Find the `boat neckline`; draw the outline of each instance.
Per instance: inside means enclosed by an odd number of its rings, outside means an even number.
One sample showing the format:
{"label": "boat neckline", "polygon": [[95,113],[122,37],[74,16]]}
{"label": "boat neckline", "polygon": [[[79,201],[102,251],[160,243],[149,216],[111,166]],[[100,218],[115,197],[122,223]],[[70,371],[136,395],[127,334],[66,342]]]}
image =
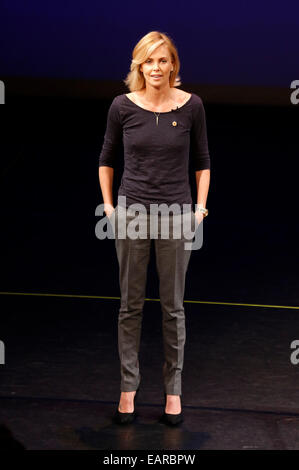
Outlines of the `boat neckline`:
{"label": "boat neckline", "polygon": [[191,95],[187,101],[181,106],[180,106],[175,109],[165,112],[152,111],[144,108],[140,106],[135,103],[125,94],[124,95],[127,99],[129,101],[134,105],[138,107],[138,108],[147,112],[154,113],[164,114],[168,114],[181,109],[190,102],[193,96],[193,93],[190,93]]}

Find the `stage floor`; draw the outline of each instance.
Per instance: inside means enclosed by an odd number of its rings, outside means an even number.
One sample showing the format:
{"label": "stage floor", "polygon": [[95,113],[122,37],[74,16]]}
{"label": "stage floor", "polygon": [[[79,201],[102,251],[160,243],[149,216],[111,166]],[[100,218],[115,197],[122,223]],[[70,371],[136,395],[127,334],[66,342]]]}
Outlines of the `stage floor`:
{"label": "stage floor", "polygon": [[292,364],[290,343],[298,337],[299,318],[297,310],[256,306],[217,305],[189,303],[185,298],[186,332],[185,357],[182,387],[182,399],[184,422],[178,428],[170,428],[158,421],[163,411],[163,378],[162,373],[163,351],[160,302],[147,299],[144,308],[142,336],[139,355],[141,378],[140,391],[136,408],[138,415],[136,421],[128,426],[118,426],[112,419],[120,397],[120,380],[117,344],[117,322],[119,299],[0,295],[1,311],[5,318],[2,323],[1,338],[5,345],[5,364],[1,366],[0,421],[26,449],[120,449],[190,449],[299,449],[298,365]]}

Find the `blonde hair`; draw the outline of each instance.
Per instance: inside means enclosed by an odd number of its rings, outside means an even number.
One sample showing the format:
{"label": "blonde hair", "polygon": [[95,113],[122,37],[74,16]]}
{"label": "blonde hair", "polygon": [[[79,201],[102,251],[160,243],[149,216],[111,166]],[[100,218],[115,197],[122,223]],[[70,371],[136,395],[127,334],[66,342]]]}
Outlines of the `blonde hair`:
{"label": "blonde hair", "polygon": [[181,80],[178,74],[180,67],[180,63],[177,50],[173,40],[167,34],[157,31],[152,31],[141,38],[134,48],[132,54],[132,59],[129,72],[124,82],[131,92],[145,88],[145,80],[143,74],[140,70],[140,65],[151,55],[154,50],[163,44],[167,46],[173,62],[173,70],[170,74],[169,83],[170,87],[181,86]]}

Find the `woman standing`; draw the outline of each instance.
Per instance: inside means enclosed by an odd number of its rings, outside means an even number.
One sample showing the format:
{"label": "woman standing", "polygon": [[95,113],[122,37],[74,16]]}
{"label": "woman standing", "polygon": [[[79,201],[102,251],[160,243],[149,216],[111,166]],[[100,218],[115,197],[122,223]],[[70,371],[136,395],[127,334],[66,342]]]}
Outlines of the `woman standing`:
{"label": "woman standing", "polygon": [[[175,88],[181,84],[178,77],[180,65],[177,49],[170,37],[163,33],[153,31],[144,36],[136,45],[133,51],[130,72],[125,81],[131,93],[116,96],[109,109],[105,137],[99,160],[99,176],[105,211],[108,218],[118,226],[121,216],[128,222],[134,215],[129,208],[131,204],[141,203],[146,209],[145,224],[149,228],[151,204],[179,205],[180,212],[184,213],[187,206],[192,207],[192,201],[188,170],[190,153],[197,183],[197,208],[195,212],[190,209],[195,230],[209,211],[205,208],[210,182],[210,159],[208,147],[205,114],[202,99],[198,95]],[[118,321],[118,342],[121,376],[121,394],[116,416],[118,424],[132,422],[135,417],[135,395],[141,380],[138,358],[143,308],[145,296],[147,267],[149,262],[151,237],[133,239],[118,237],[115,229],[115,243],[119,266],[119,278],[121,294],[121,304]],[[184,246],[187,238],[174,239],[171,235],[169,239],[154,239],[161,305],[163,316],[162,322],[165,360],[163,366],[165,409],[161,420],[167,424],[179,424],[183,419],[180,398],[182,394],[181,374],[183,368],[185,337],[185,317],[183,303],[186,273],[191,253]],[[114,209],[112,189],[114,170],[119,149],[123,145],[124,152],[124,170],[118,193],[118,205]],[[174,227],[175,214],[170,219],[170,228]],[[164,217],[159,215],[159,225]]]}

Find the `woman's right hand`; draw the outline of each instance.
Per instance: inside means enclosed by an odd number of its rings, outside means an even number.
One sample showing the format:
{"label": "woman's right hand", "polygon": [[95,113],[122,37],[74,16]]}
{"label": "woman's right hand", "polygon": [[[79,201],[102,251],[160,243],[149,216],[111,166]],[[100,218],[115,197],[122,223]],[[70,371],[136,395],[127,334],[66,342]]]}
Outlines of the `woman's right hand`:
{"label": "woman's right hand", "polygon": [[104,210],[105,212],[107,217],[110,218],[110,217],[114,211],[116,209],[112,206],[114,205],[108,204],[104,204]]}

